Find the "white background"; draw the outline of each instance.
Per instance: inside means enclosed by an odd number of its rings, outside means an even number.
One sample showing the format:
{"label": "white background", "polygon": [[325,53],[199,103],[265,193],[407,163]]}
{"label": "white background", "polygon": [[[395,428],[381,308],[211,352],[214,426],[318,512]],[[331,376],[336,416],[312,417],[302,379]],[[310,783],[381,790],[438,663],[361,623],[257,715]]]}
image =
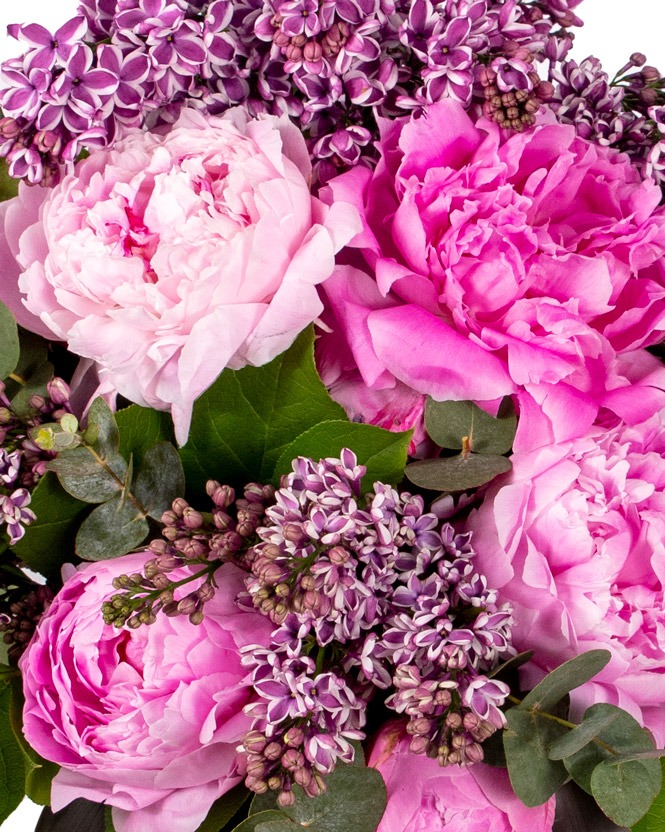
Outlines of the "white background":
{"label": "white background", "polygon": [[[586,0],[575,10],[585,22],[584,28],[576,30],[576,41],[574,55],[578,61],[591,54],[601,59],[610,76],[624,64],[631,53],[637,51],[645,53],[649,63],[665,71],[665,2],[660,0],[605,0]],[[6,25],[10,23],[37,22],[53,30],[76,11],[78,0],[21,0],[20,5],[8,0],[0,0],[0,60],[22,53],[21,44],[5,35]],[[0,826],[0,832],[33,832],[41,809],[26,802]]]}

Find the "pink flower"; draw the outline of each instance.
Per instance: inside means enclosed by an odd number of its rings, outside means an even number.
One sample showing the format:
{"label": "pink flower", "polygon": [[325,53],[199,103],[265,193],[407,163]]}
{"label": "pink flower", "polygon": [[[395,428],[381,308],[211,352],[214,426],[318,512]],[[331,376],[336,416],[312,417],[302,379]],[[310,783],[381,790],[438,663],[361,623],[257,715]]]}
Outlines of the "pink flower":
{"label": "pink flower", "polygon": [[[172,412],[179,443],[186,442],[193,402],[225,368],[264,364],[288,348],[300,331],[317,318],[323,308],[315,287],[333,273],[334,255],[359,229],[357,213],[350,205],[325,206],[309,192],[310,163],[303,137],[287,119],[265,116],[252,120],[240,108],[214,118],[186,109],[169,132],[162,134],[130,129],[112,149],[97,150],[40,201],[24,188],[7,211],[7,244],[13,248],[18,265],[6,262],[0,297],[26,322],[26,312],[16,303],[19,290],[33,320],[32,329],[66,341],[72,353],[97,361],[104,392],[117,392],[137,403]],[[12,279],[19,267],[18,290]]]}
{"label": "pink flower", "polygon": [[535,655],[524,680],[529,687],[566,659],[595,648],[608,649],[613,657],[607,667],[593,680],[571,694],[578,717],[594,702],[606,701],[624,708],[653,732],[660,746],[665,740],[665,410],[634,426],[596,427],[580,438],[512,457],[513,470],[490,489],[482,506],[468,518],[478,565],[490,584],[500,589],[500,597],[513,605],[516,622],[512,637],[517,650],[535,649]]}
{"label": "pink flower", "polygon": [[271,625],[260,613],[240,611],[234,600],[242,588],[244,573],[231,563],[220,567],[217,595],[206,604],[206,616],[201,626],[192,625],[186,616],[170,618],[161,613],[154,624],[133,630],[103,624],[101,603],[114,593],[111,580],[119,574],[140,571],[149,555],[141,553],[85,566],[69,578],[43,618],[21,662],[25,691],[24,730],[27,740],[42,756],[63,766],[52,783],[52,807],[56,811],[80,796],[113,806],[113,821],[118,832],[195,832],[215,800],[243,779],[242,763],[235,750],[252,721],[241,712],[251,696],[240,661],[240,649],[248,643],[268,644]]}
{"label": "pink flower", "polygon": [[[665,217],[657,185],[643,181],[625,156],[577,137],[572,127],[548,122],[504,139],[496,124],[483,120],[474,125],[459,103],[444,99],[419,118],[382,122],[382,159],[374,173],[361,166],[331,181],[326,200],[353,202],[362,216],[363,229],[343,255],[342,265],[324,287],[330,310],[326,371],[342,402],[353,395],[357,408],[363,407],[356,376],[372,391],[397,390],[398,411],[404,409],[400,385],[441,400],[471,399],[488,402],[515,392],[526,408],[529,400],[548,415],[549,427],[536,436],[524,419],[520,427],[522,447],[577,435],[591,425],[607,392],[627,384],[616,370],[615,357],[661,340],[665,325]],[[346,380],[352,391],[341,392]]]}
{"label": "pink flower", "polygon": [[404,735],[400,723],[389,723],[378,735],[367,763],[379,770],[387,786],[388,798],[387,808],[376,832],[480,832],[551,832],[554,820],[555,798],[536,808],[526,808],[513,792],[506,771],[479,763],[470,767],[450,766],[443,769],[436,761],[425,756],[410,753],[408,749],[410,738]]}

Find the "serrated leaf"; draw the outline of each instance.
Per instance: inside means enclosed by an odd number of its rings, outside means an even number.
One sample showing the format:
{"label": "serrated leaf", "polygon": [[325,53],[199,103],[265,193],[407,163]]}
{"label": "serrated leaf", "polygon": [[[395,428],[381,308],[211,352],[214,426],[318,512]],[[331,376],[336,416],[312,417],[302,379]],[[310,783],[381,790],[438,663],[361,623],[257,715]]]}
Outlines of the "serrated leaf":
{"label": "serrated leaf", "polygon": [[26,382],[11,399],[13,410],[20,416],[28,416],[32,410],[29,403],[30,399],[35,395],[45,396],[47,393],[47,385],[54,375],[54,366],[48,361],[36,368],[34,372]]}
{"label": "serrated leaf", "polygon": [[267,810],[256,814],[252,815],[241,822],[232,832],[301,832],[302,827],[292,822],[280,810]]}
{"label": "serrated leaf", "polygon": [[523,709],[537,709],[543,711],[550,711],[567,693],[588,681],[600,672],[609,662],[611,655],[607,650],[600,649],[586,652],[564,663],[548,674],[522,701],[518,708]]}
{"label": "serrated leaf", "polygon": [[281,475],[291,472],[291,463],[297,456],[305,456],[316,460],[328,457],[338,458],[342,448],[346,447],[355,452],[359,463],[367,466],[367,472],[363,480],[363,491],[369,491],[376,481],[397,485],[402,479],[412,432],[394,433],[372,425],[354,423],[347,421],[327,421],[313,427],[296,438],[281,455],[276,465],[272,478],[272,482],[278,482]]}
{"label": "serrated leaf", "polygon": [[652,781],[646,766],[642,762],[632,761],[613,766],[610,760],[606,760],[595,767],[591,776],[591,792],[602,811],[615,823],[620,826],[631,826],[639,821],[648,811],[660,788],[654,790]]}
{"label": "serrated leaf", "polygon": [[63,489],[54,473],[47,472],[40,480],[33,492],[30,507],[36,513],[37,519],[27,526],[24,537],[12,546],[12,551],[32,569],[48,578],[59,578],[60,567],[71,559],[77,530],[89,510],[89,505],[74,498]]}
{"label": "serrated leaf", "polygon": [[144,516],[130,500],[121,503],[121,494],[94,509],[82,523],[77,534],[75,546],[77,555],[84,560],[100,561],[120,556],[129,552],[140,545],[148,534],[149,526]]}
{"label": "serrated leaf", "polygon": [[4,379],[15,370],[19,360],[20,350],[18,330],[16,321],[13,315],[4,303],[0,302],[0,379]]}
{"label": "serrated leaf", "polygon": [[119,430],[113,413],[103,398],[99,397],[92,402],[88,414],[88,429],[93,428],[95,433],[95,441],[90,443],[102,459],[118,456],[119,446]]}
{"label": "serrated leaf", "polygon": [[169,509],[176,498],[183,496],[185,488],[185,480],[183,468],[177,450],[169,442],[163,442],[150,449],[145,453],[141,467],[136,477],[133,489],[135,497],[147,511],[148,515],[157,520],[161,520],[162,514]]}
{"label": "serrated leaf", "polygon": [[[653,750],[655,744],[650,733],[640,726],[638,722],[625,711],[607,703],[599,703],[590,707],[584,714],[584,720],[594,718],[599,714],[611,714],[616,717],[608,726],[599,733],[595,741],[589,743],[577,752],[565,758],[563,762],[571,776],[579,786],[591,794],[591,778],[595,767],[605,760],[611,760],[615,754]],[[655,759],[641,762],[646,767],[655,784],[660,776],[660,762]]]}
{"label": "serrated leaf", "polygon": [[210,809],[206,818],[195,832],[220,832],[224,825],[235,816],[245,802],[247,802],[251,793],[243,784],[239,784],[228,792],[217,799]]}
{"label": "serrated leaf", "polygon": [[438,402],[428,397],[425,409],[425,427],[430,438],[438,445],[444,448],[459,449],[463,447],[463,437],[470,437],[470,450],[478,453],[502,455],[511,450],[516,430],[517,420],[511,400],[506,398],[496,418],[488,414],[471,401],[456,401]]}
{"label": "serrated leaf", "polygon": [[609,712],[599,712],[585,717],[581,724],[562,737],[551,746],[548,755],[551,760],[562,760],[575,754],[593,740],[617,718],[617,713]]}
{"label": "serrated leaf", "polygon": [[205,495],[205,482],[212,477],[236,487],[255,481],[266,483],[271,480],[279,457],[297,436],[323,421],[344,420],[346,414],[329,396],[316,371],[313,353],[313,331],[311,327],[298,337],[290,349],[263,367],[246,367],[237,371],[225,370],[211,387],[195,402],[188,442],[180,451],[189,491],[194,495]]}
{"label": "serrated leaf", "polygon": [[515,793],[526,806],[531,807],[537,806],[547,801],[568,778],[568,774],[562,763],[548,759],[548,750],[551,744],[567,731],[566,727],[554,720],[515,707],[506,712],[507,726],[503,733],[504,748],[510,781]]}
{"label": "serrated leaf", "polygon": [[123,484],[127,469],[127,463],[119,453],[110,454],[102,463],[87,447],[83,446],[61,452],[55,459],[48,463],[48,469],[56,473],[64,489],[75,498],[90,503],[104,503],[122,490]]}
{"label": "serrated leaf", "polygon": [[115,416],[120,435],[120,453],[128,460],[132,455],[136,469],[140,469],[143,455],[148,449],[161,442],[173,442],[173,429],[170,414],[137,405],[132,405],[117,412]]}
{"label": "serrated leaf", "polygon": [[0,824],[16,809],[23,798],[25,793],[25,772],[22,752],[19,747],[11,727],[10,714],[12,690],[10,685],[0,685]]}
{"label": "serrated leaf", "polygon": [[503,456],[479,454],[471,454],[467,456],[461,455],[450,457],[418,461],[406,466],[405,474],[410,481],[421,488],[438,491],[461,491],[477,487],[491,481],[495,477],[508,471],[513,467],[510,460]]}
{"label": "serrated leaf", "polygon": [[[632,832],[662,832],[665,828],[665,788],[662,787],[654,802],[646,814],[633,828]],[[661,768],[662,774],[665,778],[665,760],[661,760]]]}

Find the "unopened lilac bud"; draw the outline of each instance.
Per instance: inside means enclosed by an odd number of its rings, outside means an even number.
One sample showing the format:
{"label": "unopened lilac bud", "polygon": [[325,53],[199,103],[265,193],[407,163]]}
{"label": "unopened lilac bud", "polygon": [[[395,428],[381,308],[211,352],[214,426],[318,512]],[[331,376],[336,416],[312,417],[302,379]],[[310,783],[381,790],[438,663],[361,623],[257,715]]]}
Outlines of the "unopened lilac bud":
{"label": "unopened lilac bud", "polygon": [[262,777],[265,771],[265,765],[263,761],[258,758],[248,760],[246,768],[247,772],[250,776],[258,778]]}
{"label": "unopened lilac bud", "polygon": [[203,557],[208,555],[208,549],[201,541],[188,538],[182,538],[175,541],[174,545],[177,551],[181,553],[188,559],[194,559]]}
{"label": "unopened lilac bud", "polygon": [[417,754],[426,754],[430,745],[429,737],[417,735],[412,737],[409,748],[412,753]]}
{"label": "unopened lilac bud", "polygon": [[267,783],[270,790],[277,790],[281,788],[283,783],[283,779],[281,775],[275,774],[268,779]]}
{"label": "unopened lilac bud", "polygon": [[55,377],[47,383],[47,390],[49,397],[54,404],[59,405],[63,405],[69,403],[70,393],[70,389],[68,384],[62,379],[58,377]]}
{"label": "unopened lilac bud", "polygon": [[282,790],[279,794],[277,800],[278,805],[282,808],[286,808],[295,805],[295,797],[292,791],[290,790]]}
{"label": "unopened lilac bud", "polygon": [[451,712],[446,716],[445,723],[447,727],[456,732],[462,725],[462,719],[459,713]]}
{"label": "unopened lilac bud", "polygon": [[233,521],[230,515],[221,509],[213,510],[213,522],[216,528],[222,531],[226,530],[232,527]]}
{"label": "unopened lilac bud", "polygon": [[21,129],[18,123],[14,118],[8,117],[0,118],[0,136],[6,139],[13,139],[19,136],[21,132]]}
{"label": "unopened lilac bud", "polygon": [[282,746],[278,743],[273,741],[266,745],[263,751],[263,755],[267,760],[272,761],[278,760],[282,754]]}
{"label": "unopened lilac bud", "polygon": [[260,731],[252,730],[248,732],[243,741],[243,746],[248,753],[260,754],[265,747],[267,742],[265,737]]}
{"label": "unopened lilac bud", "polygon": [[292,775],[295,782],[302,787],[305,788],[309,785],[312,780],[312,775],[311,771],[306,768],[301,767],[293,769]]}
{"label": "unopened lilac bud", "polygon": [[314,577],[310,574],[304,574],[300,579],[300,589],[306,592],[316,590],[316,581]]}
{"label": "unopened lilac bud", "polygon": [[210,582],[206,582],[200,587],[196,590],[196,594],[201,601],[201,602],[205,603],[213,599],[215,594],[215,589]]}
{"label": "unopened lilac bud", "polygon": [[156,589],[165,589],[169,586],[171,582],[170,578],[165,573],[157,572],[152,578],[152,582]]}
{"label": "unopened lilac bud", "polygon": [[193,613],[196,609],[197,605],[197,599],[190,594],[186,596],[178,602],[178,610],[180,614],[185,615],[189,615]]}
{"label": "unopened lilac bud", "polygon": [[647,65],[642,68],[640,73],[645,82],[649,83],[654,82],[660,80],[661,76],[659,70],[652,66]]}
{"label": "unopened lilac bud", "polygon": [[646,62],[647,58],[643,53],[639,52],[635,52],[631,54],[629,59],[632,66],[637,67],[642,67]]}
{"label": "unopened lilac bud", "polygon": [[293,523],[286,523],[283,528],[282,532],[285,540],[298,545],[302,543],[308,539],[301,526]]}
{"label": "unopened lilac bud", "polygon": [[474,764],[482,762],[484,758],[484,753],[481,745],[477,743],[473,743],[465,749],[465,755],[467,763]]}
{"label": "unopened lilac bud", "polygon": [[202,514],[198,511],[188,506],[183,511],[182,519],[184,524],[188,529],[192,530],[201,528],[204,522]]}
{"label": "unopened lilac bud", "polygon": [[283,741],[287,746],[297,748],[303,744],[305,737],[303,730],[298,727],[292,726],[287,730],[283,736]]}
{"label": "unopened lilac bud", "polygon": [[285,769],[293,771],[302,768],[306,762],[303,754],[295,748],[287,748],[282,757],[281,764]]}
{"label": "unopened lilac bud", "polygon": [[335,546],[328,551],[328,556],[331,562],[335,565],[342,565],[348,562],[350,554],[343,546]]}
{"label": "unopened lilac bud", "polygon": [[179,497],[174,500],[172,504],[172,510],[177,518],[182,518],[184,513],[185,509],[189,508],[189,505],[185,499]]}

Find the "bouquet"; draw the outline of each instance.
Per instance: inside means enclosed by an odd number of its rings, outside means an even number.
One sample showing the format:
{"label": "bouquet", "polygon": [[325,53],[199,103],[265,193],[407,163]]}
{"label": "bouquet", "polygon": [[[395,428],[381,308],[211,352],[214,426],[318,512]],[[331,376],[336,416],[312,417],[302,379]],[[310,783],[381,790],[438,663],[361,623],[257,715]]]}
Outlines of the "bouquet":
{"label": "bouquet", "polygon": [[1,66],[0,402],[0,822],[27,796],[46,807],[39,825],[113,832],[456,832],[661,829],[665,812],[661,758],[665,753],[665,205],[665,79],[636,52],[612,79],[593,56],[579,63],[568,57],[582,0],[81,0],[77,15],[53,33],[36,23],[8,27],[25,52]]}

